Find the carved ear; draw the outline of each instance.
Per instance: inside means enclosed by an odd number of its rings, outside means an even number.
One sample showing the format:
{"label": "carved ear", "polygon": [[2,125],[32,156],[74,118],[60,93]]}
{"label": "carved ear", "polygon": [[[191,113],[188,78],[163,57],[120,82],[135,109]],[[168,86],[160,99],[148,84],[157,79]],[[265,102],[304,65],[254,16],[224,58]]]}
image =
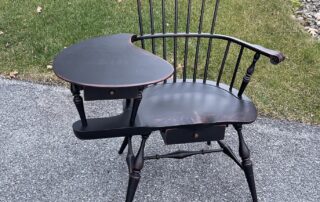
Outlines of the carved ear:
{"label": "carved ear", "polygon": [[280,63],[281,62],[285,60],[285,57],[281,52],[268,49],[259,45],[254,44],[253,46],[259,50],[256,50],[262,52],[260,53],[270,58],[270,62],[275,65]]}
{"label": "carved ear", "polygon": [[275,55],[270,57],[270,62],[275,65],[276,65],[285,60],[285,56],[281,53],[279,51],[279,53]]}

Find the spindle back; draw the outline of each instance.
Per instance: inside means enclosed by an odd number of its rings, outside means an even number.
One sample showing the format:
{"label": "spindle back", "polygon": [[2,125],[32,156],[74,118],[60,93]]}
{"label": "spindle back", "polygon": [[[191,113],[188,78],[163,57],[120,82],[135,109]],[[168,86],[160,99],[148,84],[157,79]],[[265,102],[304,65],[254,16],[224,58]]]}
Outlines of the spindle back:
{"label": "spindle back", "polygon": [[[155,54],[172,63],[175,71],[172,79],[174,83],[181,79],[184,83],[191,78],[193,82],[198,82],[200,78],[204,84],[208,79],[216,81],[217,87],[223,77],[227,78],[229,81],[223,83],[229,83],[231,92],[236,81],[236,77],[243,55],[245,49],[249,49],[260,55],[260,53],[247,43],[229,36],[215,34],[215,28],[217,23],[218,11],[220,0],[137,0],[137,6],[139,26],[139,34],[135,40],[141,42],[141,47],[150,51]],[[226,63],[228,64],[228,69],[229,76],[224,76]],[[231,48],[233,57],[229,57]],[[229,66],[233,62],[232,68]]]}

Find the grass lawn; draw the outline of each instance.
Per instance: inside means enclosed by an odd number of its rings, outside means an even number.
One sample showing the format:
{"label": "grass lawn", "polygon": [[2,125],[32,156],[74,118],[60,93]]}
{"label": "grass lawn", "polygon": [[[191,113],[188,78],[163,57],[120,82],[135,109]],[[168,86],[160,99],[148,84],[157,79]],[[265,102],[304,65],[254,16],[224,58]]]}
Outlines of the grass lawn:
{"label": "grass lawn", "polygon": [[[320,124],[320,43],[304,32],[302,27],[291,17],[292,11],[290,0],[221,0],[216,33],[231,35],[249,42],[259,44],[271,49],[280,50],[287,56],[285,62],[276,66],[271,65],[265,57],[259,62],[252,81],[247,90],[246,94],[250,96],[257,105],[261,115],[265,115],[316,124]],[[51,63],[55,55],[63,48],[81,40],[96,36],[114,33],[138,33],[136,9],[136,0],[124,0],[120,1],[114,0],[36,0],[0,0],[0,41],[0,74],[7,74],[15,70],[19,72],[19,77],[23,79],[42,80],[49,80],[53,78],[52,70],[47,70],[47,65]],[[193,0],[198,4],[193,7],[193,11],[199,9],[200,0]],[[43,8],[41,13],[36,12],[38,5]],[[243,73],[249,63],[241,66]],[[204,22],[210,22],[210,18],[207,14]],[[179,0],[181,7],[187,5]],[[169,7],[173,0],[167,0]],[[168,26],[173,25],[172,21],[168,21]],[[155,4],[159,4],[161,0],[155,0]],[[155,16],[161,16],[158,11]],[[158,29],[160,24],[155,24]],[[208,0],[207,5],[212,1]],[[196,27],[195,23],[192,28]]]}

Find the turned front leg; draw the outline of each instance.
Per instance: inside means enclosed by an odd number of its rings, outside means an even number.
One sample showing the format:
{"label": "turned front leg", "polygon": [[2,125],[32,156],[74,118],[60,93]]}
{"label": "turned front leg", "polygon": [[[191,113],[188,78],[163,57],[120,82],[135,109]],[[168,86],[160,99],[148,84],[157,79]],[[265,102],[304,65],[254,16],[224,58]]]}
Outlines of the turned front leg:
{"label": "turned front leg", "polygon": [[144,150],[146,141],[149,135],[143,135],[142,138],[141,144],[138,152],[136,156],[134,157],[132,150],[131,137],[129,137],[128,142],[128,152],[127,161],[129,169],[129,181],[128,185],[126,198],[126,202],[132,202],[140,180],[141,175],[140,174],[144,164]]}
{"label": "turned front leg", "polygon": [[74,97],[73,101],[76,106],[78,112],[82,123],[82,126],[85,127],[87,126],[87,121],[84,108],[82,96],[81,98],[80,93],[80,87],[74,84],[71,84],[71,91]]}
{"label": "turned front leg", "polygon": [[250,151],[244,140],[242,133],[242,125],[234,125],[235,128],[238,134],[239,144],[239,154],[242,160],[242,167],[244,171],[246,178],[251,194],[253,202],[257,202],[258,201],[257,196],[255,183],[253,169],[253,165],[251,160],[250,159]]}

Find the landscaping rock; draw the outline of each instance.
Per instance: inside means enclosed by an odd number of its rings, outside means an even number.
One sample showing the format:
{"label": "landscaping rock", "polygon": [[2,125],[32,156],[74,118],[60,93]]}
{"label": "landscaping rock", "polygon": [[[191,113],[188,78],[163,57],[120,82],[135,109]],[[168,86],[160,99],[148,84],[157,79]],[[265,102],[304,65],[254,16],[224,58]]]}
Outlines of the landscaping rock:
{"label": "landscaping rock", "polygon": [[298,9],[295,13],[299,23],[303,25],[310,34],[314,37],[319,39],[320,41],[320,0],[301,0],[302,6],[302,7]]}

